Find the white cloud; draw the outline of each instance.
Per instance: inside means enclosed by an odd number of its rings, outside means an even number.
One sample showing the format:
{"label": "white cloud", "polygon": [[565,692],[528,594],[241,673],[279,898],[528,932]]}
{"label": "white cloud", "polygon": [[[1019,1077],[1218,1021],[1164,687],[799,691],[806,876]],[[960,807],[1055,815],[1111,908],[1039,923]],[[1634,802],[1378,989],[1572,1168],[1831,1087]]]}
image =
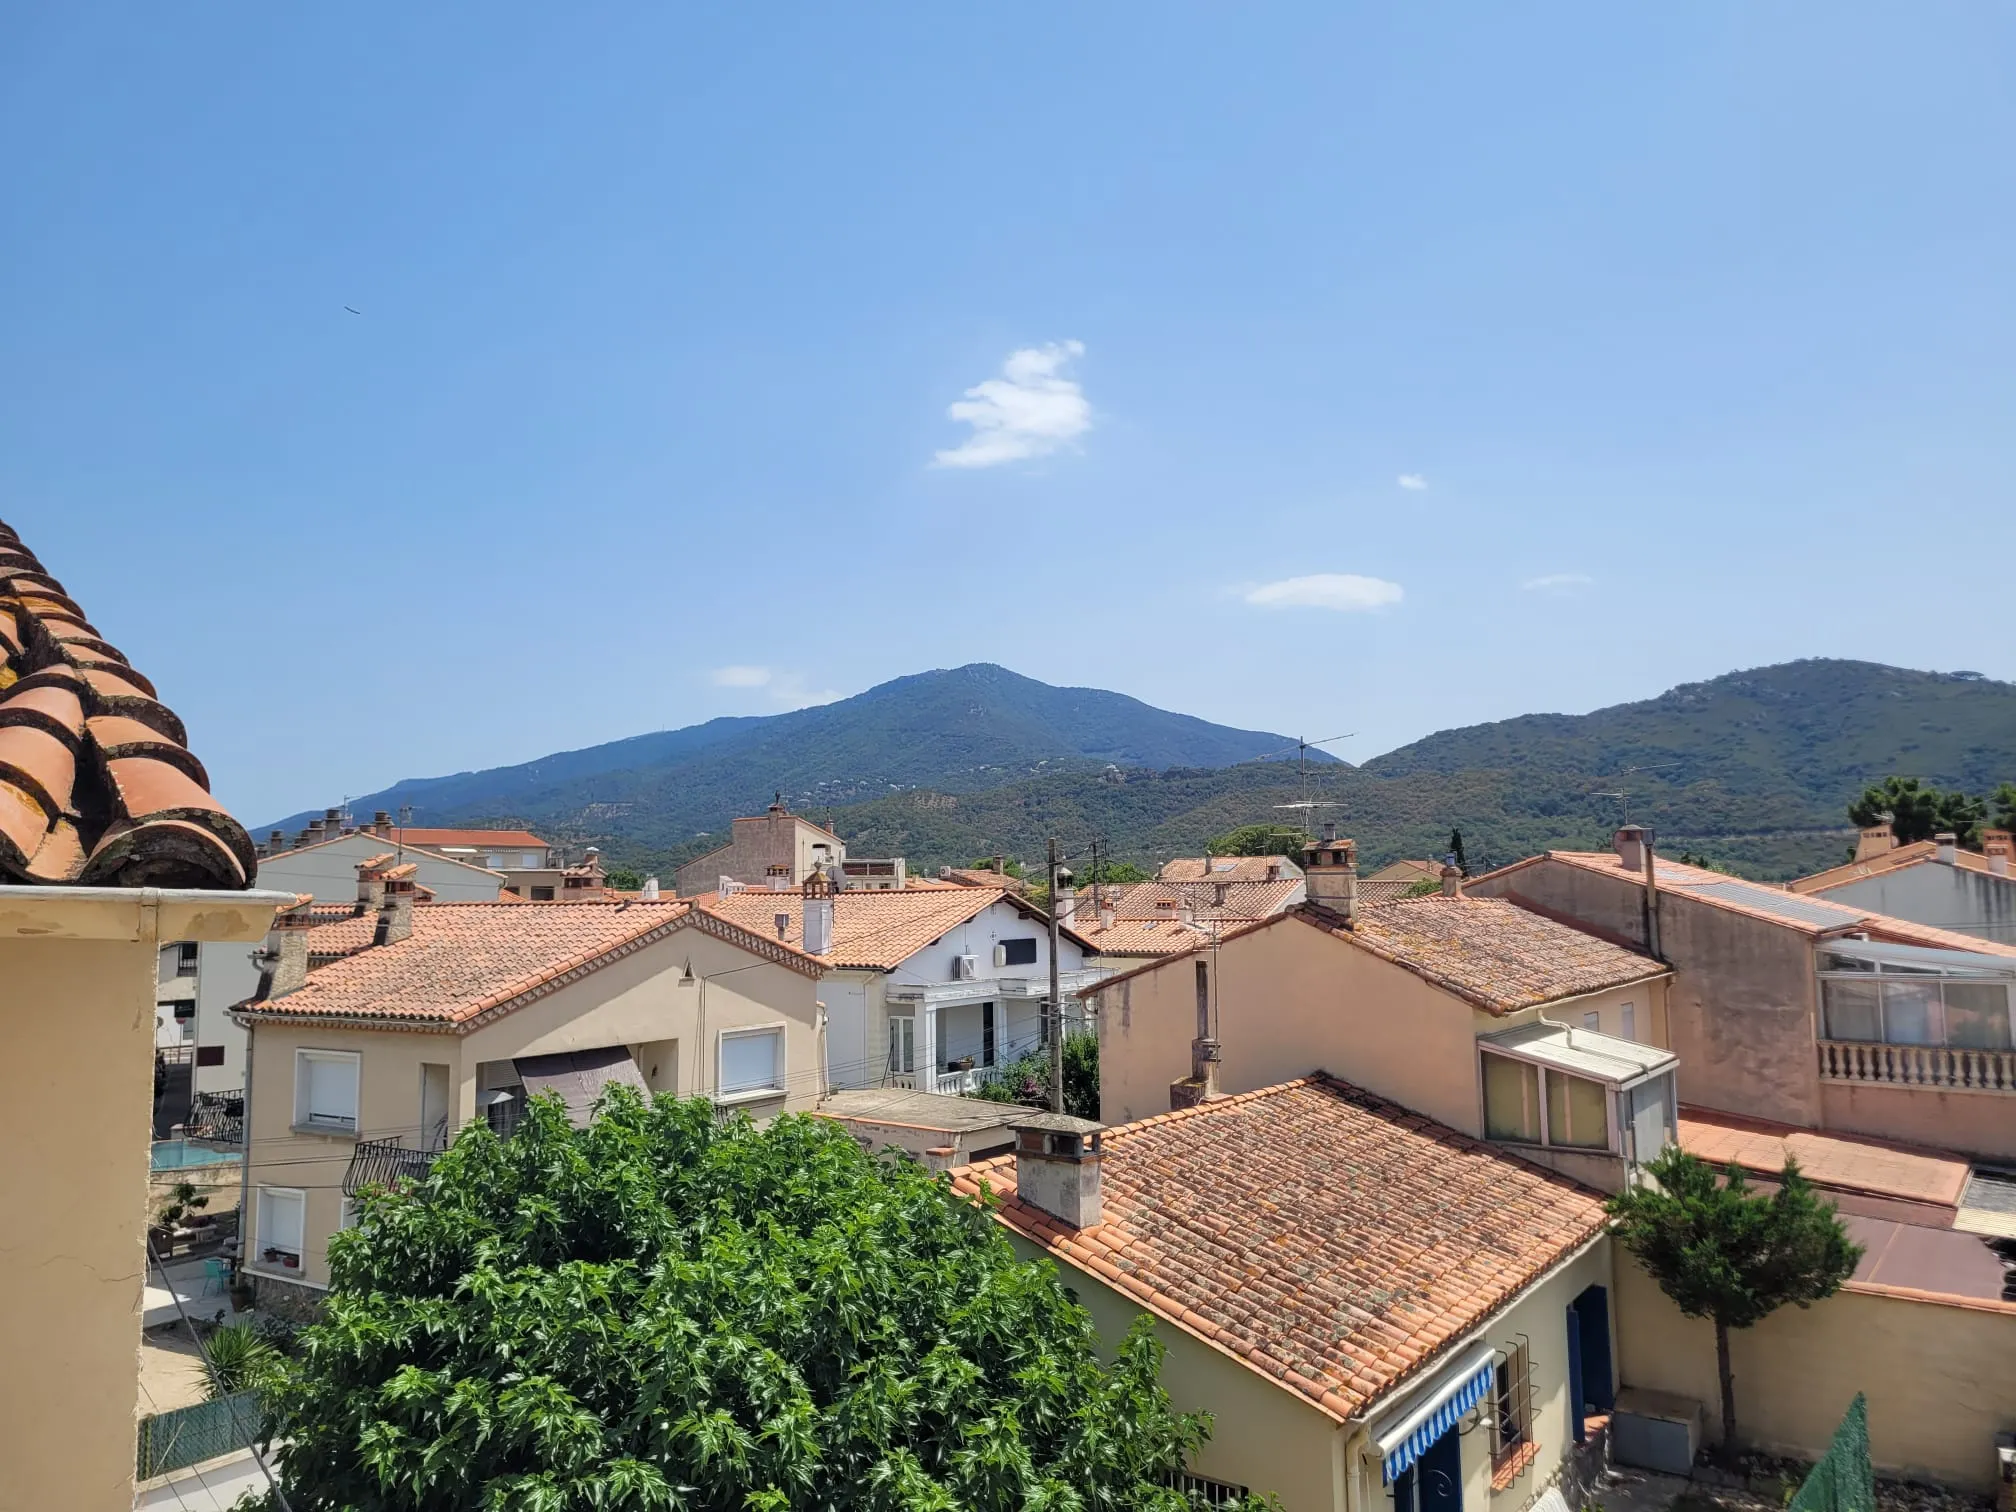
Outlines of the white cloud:
{"label": "white cloud", "polygon": [[1543,575],[1525,580],[1520,585],[1523,591],[1564,593],[1592,585],[1595,579],[1585,573],[1567,572]]}
{"label": "white cloud", "polygon": [[1317,608],[1343,612],[1375,612],[1400,602],[1404,595],[1401,585],[1381,579],[1353,574],[1324,573],[1290,578],[1256,586],[1243,595],[1248,604],[1266,608]]}
{"label": "white cloud", "polygon": [[770,700],[785,710],[833,702],[844,696],[834,689],[814,690],[803,673],[775,670],[763,666],[732,665],[714,669],[709,675],[711,683],[720,688],[762,689]]}
{"label": "white cloud", "polygon": [[965,391],[965,398],[947,407],[950,419],[972,427],[972,434],[957,447],[938,451],[933,459],[938,467],[981,468],[1047,455],[1072,442],[1092,427],[1092,410],[1078,382],[1063,376],[1063,369],[1085,351],[1082,342],[1071,340],[1011,352],[999,378],[990,378]]}
{"label": "white cloud", "polygon": [[1402,473],[1396,480],[1399,487],[1405,490],[1414,491],[1426,491],[1429,485],[1424,475],[1417,473]]}
{"label": "white cloud", "polygon": [[729,665],[714,670],[711,674],[713,684],[721,687],[754,688],[768,686],[774,678],[771,670],[765,667],[744,665]]}

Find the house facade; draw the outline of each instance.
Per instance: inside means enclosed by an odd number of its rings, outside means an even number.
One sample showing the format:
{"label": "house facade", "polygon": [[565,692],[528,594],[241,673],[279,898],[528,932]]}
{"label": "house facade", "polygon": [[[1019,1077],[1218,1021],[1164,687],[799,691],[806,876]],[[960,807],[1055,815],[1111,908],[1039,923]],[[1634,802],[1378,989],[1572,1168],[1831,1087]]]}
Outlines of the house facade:
{"label": "house facade", "polygon": [[1669,969],[1653,959],[1506,903],[1452,894],[1365,905],[1356,902],[1351,842],[1329,840],[1304,855],[1312,903],[1098,984],[1102,1114],[1112,1124],[1145,1117],[1172,1105],[1272,1085],[1321,1067],[1474,1138],[1495,1140],[1599,1189],[1617,1191],[1676,1134],[1675,1057],[1665,1043]]}
{"label": "house facade", "polygon": [[780,798],[761,815],[733,819],[730,842],[678,868],[675,877],[676,890],[681,897],[694,897],[719,891],[723,880],[754,887],[775,885],[795,889],[815,871],[840,866],[846,859],[846,844],[831,831],[789,811]]}
{"label": "house facade", "polygon": [[237,1010],[251,1030],[249,1235],[242,1256],[265,1306],[310,1308],[328,1284],[327,1241],[352,1218],[350,1200],[363,1185],[420,1170],[462,1127],[479,1119],[507,1135],[534,1094],[557,1091],[583,1119],[605,1085],[699,1097],[761,1117],[813,1108],[824,1085],[818,963],[785,944],[757,936],[684,902],[580,904],[566,908],[494,903],[415,905],[394,881],[375,917],[322,917],[306,902],[276,920],[265,958],[263,992]]}
{"label": "house facade", "polygon": [[1654,858],[1646,832],[1626,826],[1611,853],[1547,852],[1468,883],[1470,893],[1500,898],[1655,956],[1674,969],[1668,1013],[1670,1047],[1679,1054],[1680,1098],[1699,1107],[1800,1127],[1862,1134],[2004,1160],[2016,1158],[2016,1048],[2012,1048],[2012,990],[2016,990],[2016,948]]}
{"label": "house facade", "polygon": [[[817,877],[789,893],[758,889],[702,897],[702,906],[752,932],[816,955],[824,969],[821,994],[827,1013],[827,1070],[833,1089],[887,1086],[947,1094],[971,1090],[1008,1062],[1044,1044],[1043,1005],[1049,990],[1048,917],[1016,894],[993,888],[938,888],[885,892],[836,892]],[[1077,996],[1103,974],[1078,935],[1060,929],[1059,969],[1068,1029],[1078,1019]]]}
{"label": "house facade", "polygon": [[251,943],[263,935],[283,896],[255,889],[256,852],[245,830],[214,798],[180,721],[7,526],[0,524],[0,1003],[22,1074],[0,1107],[0,1133],[18,1153],[6,1189],[18,1219],[0,1250],[0,1338],[14,1366],[0,1381],[0,1507],[129,1512],[134,1498],[134,1423],[145,1277],[152,1090],[165,949],[179,941]]}
{"label": "house facade", "polygon": [[2016,875],[2012,875],[2012,840],[2008,830],[1984,829],[1979,853],[1962,849],[1952,834],[1896,847],[1888,823],[1866,832],[1855,861],[1789,883],[1790,890],[1857,909],[2005,944],[2016,944]]}
{"label": "house facade", "polygon": [[955,1191],[1000,1199],[994,1214],[1022,1256],[1054,1260],[1111,1352],[1146,1313],[1166,1351],[1160,1378],[1177,1409],[1209,1411],[1214,1431],[1189,1464],[1186,1487],[1212,1500],[1271,1493],[1291,1512],[1516,1512],[1564,1481],[1571,1506],[1588,1465],[1581,1447],[1614,1397],[1613,1258],[1598,1194],[1346,1083],[1318,1074],[1114,1128],[1043,1114],[1019,1122],[1016,1153],[954,1172]]}

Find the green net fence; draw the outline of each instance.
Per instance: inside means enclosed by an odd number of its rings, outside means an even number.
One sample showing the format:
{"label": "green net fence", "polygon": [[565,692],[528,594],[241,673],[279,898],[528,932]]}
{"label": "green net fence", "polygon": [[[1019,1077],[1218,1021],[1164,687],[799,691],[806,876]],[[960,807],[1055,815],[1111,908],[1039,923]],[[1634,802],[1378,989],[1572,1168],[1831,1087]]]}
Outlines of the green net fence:
{"label": "green net fence", "polygon": [[141,1480],[208,1461],[251,1446],[255,1442],[262,1414],[257,1393],[248,1391],[142,1418],[138,1423],[137,1474]]}
{"label": "green net fence", "polygon": [[1788,1512],[1875,1512],[1874,1478],[1870,1457],[1865,1396],[1857,1393],[1825,1452],[1790,1502]]}

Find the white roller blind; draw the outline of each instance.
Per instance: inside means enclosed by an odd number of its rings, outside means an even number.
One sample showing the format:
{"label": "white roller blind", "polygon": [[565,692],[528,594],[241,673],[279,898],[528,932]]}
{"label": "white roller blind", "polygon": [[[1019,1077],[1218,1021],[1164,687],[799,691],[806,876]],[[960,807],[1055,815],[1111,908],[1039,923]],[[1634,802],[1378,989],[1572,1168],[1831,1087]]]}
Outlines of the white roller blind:
{"label": "white roller blind", "polygon": [[325,1124],[354,1130],[358,1116],[358,1060],[353,1056],[303,1053],[297,1121],[305,1125]]}
{"label": "white roller blind", "polygon": [[720,1053],[721,1067],[720,1091],[724,1095],[760,1090],[781,1088],[780,1066],[782,1031],[770,1030],[761,1032],[722,1036]]}
{"label": "white roller blind", "polygon": [[298,1255],[303,1249],[305,1208],[304,1198],[299,1192],[262,1189],[260,1208],[260,1249],[274,1248]]}

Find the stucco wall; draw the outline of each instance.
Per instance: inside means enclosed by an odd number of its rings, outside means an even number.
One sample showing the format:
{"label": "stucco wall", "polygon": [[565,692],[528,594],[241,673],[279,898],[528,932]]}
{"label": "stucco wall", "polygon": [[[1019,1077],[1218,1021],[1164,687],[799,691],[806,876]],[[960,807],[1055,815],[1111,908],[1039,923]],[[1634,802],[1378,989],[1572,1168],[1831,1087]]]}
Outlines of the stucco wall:
{"label": "stucco wall", "polygon": [[[1660,933],[1663,956],[1677,971],[1667,997],[1667,1044],[1679,1055],[1678,1084],[1682,1102],[1807,1127],[1821,1127],[1819,1082],[1814,1047],[1815,982],[1811,944],[1801,933],[1687,898],[1669,889],[1660,896]],[[1566,863],[1546,859],[1473,885],[1474,893],[1529,903],[1544,913],[1604,931],[1643,948],[1643,888],[1619,878],[1606,877]]]}
{"label": "stucco wall", "polygon": [[[1220,1090],[1238,1094],[1322,1069],[1472,1135],[1482,1134],[1476,1037],[1535,1016],[1530,1012],[1495,1019],[1404,969],[1317,928],[1291,918],[1231,940],[1214,953],[1182,957],[1099,994],[1102,1119],[1113,1124],[1168,1111],[1170,1082],[1190,1075],[1191,1041],[1196,1032],[1196,965],[1213,973],[1213,1003],[1221,1049]],[[1641,1040],[1648,1037],[1645,1024],[1662,1022],[1663,983],[1642,983],[1573,1001],[1560,1009],[1561,1018],[1580,1026],[1584,1012],[1597,1012],[1607,1033],[1621,1030],[1621,1004],[1634,1002]]]}
{"label": "stucco wall", "polygon": [[[1783,1308],[1752,1329],[1732,1332],[1731,1345],[1739,1433],[1766,1448],[1812,1457],[1824,1449],[1857,1390],[1867,1394],[1872,1456],[1879,1470],[1988,1491],[1994,1478],[1994,1433],[2016,1428],[2016,1304],[1938,1302],[1866,1287],[1852,1287],[1808,1309]],[[1704,1428],[1711,1441],[1720,1437],[1720,1413],[1712,1326],[1684,1318],[1635,1261],[1618,1263],[1620,1348],[1624,1384],[1675,1393],[1704,1403]]]}
{"label": "stucco wall", "polygon": [[2016,881],[1928,861],[1852,881],[1817,895],[1829,901],[1941,928],[1974,935],[2001,943],[2016,943]]}
{"label": "stucco wall", "polygon": [[[739,1101],[755,1116],[810,1109],[818,1101],[824,1054],[815,1027],[818,983],[787,967],[751,956],[736,946],[688,927],[467,1034],[359,1029],[261,1021],[254,1031],[254,1079],[251,1106],[255,1227],[260,1185],[303,1190],[306,1218],[302,1268],[275,1273],[295,1282],[327,1283],[326,1244],[341,1222],[341,1184],[357,1139],[391,1139],[417,1144],[423,1064],[447,1065],[455,1129],[477,1118],[477,1072],[482,1063],[606,1046],[653,1047],[663,1083],[676,1075],[679,1095],[712,1095],[718,1084],[718,1046],[725,1031],[773,1025],[785,1028],[785,1096]],[[292,1129],[295,1053],[302,1048],[355,1051],[361,1054],[358,1138]],[[263,1236],[256,1235],[248,1253],[253,1270],[262,1270]],[[680,985],[690,964],[695,983]]]}
{"label": "stucco wall", "polygon": [[1837,1082],[1821,1082],[1823,1128],[1855,1132],[2006,1161],[2016,1161],[2016,1100],[2004,1093],[1905,1088]]}

